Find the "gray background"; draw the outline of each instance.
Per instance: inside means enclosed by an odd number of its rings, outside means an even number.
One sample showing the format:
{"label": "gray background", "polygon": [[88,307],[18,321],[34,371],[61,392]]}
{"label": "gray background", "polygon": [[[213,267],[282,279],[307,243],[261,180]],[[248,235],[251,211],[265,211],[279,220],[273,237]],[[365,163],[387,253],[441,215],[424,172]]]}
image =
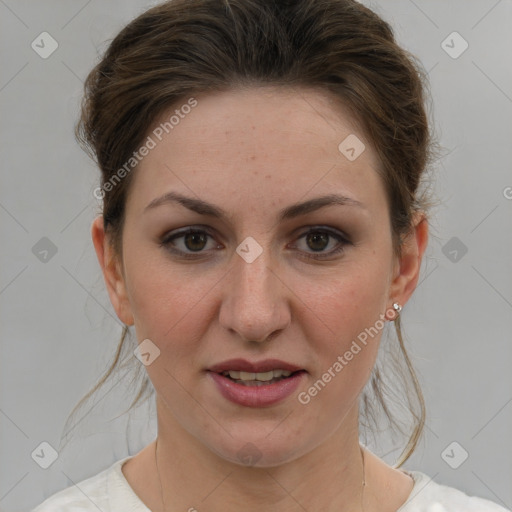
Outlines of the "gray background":
{"label": "gray background", "polygon": [[[64,422],[71,408],[106,368],[122,329],[110,306],[90,239],[90,224],[99,207],[92,194],[100,175],[74,141],[73,132],[83,80],[110,37],[151,3],[138,0],[41,1],[0,0],[1,72],[0,77],[1,155],[0,219],[2,234],[2,257],[0,269],[1,354],[0,361],[0,510],[27,510],[57,490],[99,472],[120,458],[137,452],[156,435],[154,421],[143,421],[153,412],[145,407],[135,412],[128,432],[126,415],[110,420],[129,405],[133,390],[123,383],[104,389],[94,410],[77,426],[75,438],[47,470],[40,468],[30,456],[43,440],[58,448]],[[433,213],[431,237],[420,285],[402,313],[405,332],[427,398],[428,420],[424,440],[405,468],[421,470],[436,480],[512,508],[512,371],[512,346],[510,332],[512,321],[512,71],[509,58],[512,47],[512,2],[508,0],[400,0],[384,2],[365,2],[394,25],[399,41],[421,59],[431,79],[435,125],[445,154],[436,167],[436,192],[441,204]],[[43,60],[30,45],[45,30],[59,43],[55,53]],[[470,45],[457,59],[447,54],[441,43],[456,30]],[[37,244],[45,236],[57,247],[41,262]],[[374,450],[389,463],[394,463],[399,451],[386,452]],[[446,463],[460,461],[465,449],[470,457],[455,470]],[[461,40],[446,40],[453,52],[461,49]],[[447,457],[441,454],[454,441],[460,444]]]}

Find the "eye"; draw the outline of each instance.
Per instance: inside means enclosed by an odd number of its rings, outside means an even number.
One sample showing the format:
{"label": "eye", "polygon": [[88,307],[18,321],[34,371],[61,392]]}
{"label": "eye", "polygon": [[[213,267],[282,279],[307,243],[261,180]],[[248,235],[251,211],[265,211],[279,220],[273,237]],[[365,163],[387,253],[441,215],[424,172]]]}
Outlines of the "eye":
{"label": "eye", "polygon": [[[207,230],[189,227],[182,230],[166,236],[161,241],[160,245],[164,247],[171,252],[186,258],[192,258],[201,256],[201,253],[205,252],[213,247],[207,248],[209,238],[213,239],[212,235]],[[222,248],[222,246],[218,244],[213,244],[214,248]]]}
{"label": "eye", "polygon": [[[337,232],[326,228],[315,228],[309,230],[300,236],[297,240],[304,240],[306,248],[312,249],[313,253],[309,253],[305,250],[304,257],[316,259],[324,259],[340,253],[344,251],[347,244],[350,244],[349,240],[344,236]],[[331,245],[333,240],[338,241],[331,250],[325,251],[325,249]]]}
{"label": "eye", "polygon": [[[161,240],[160,245],[172,253],[184,258],[195,258],[200,257],[204,254],[213,249],[220,249],[224,246],[214,242],[213,236],[208,230],[191,227],[188,227],[179,231],[168,234]],[[309,259],[326,259],[344,251],[346,245],[351,243],[347,238],[340,233],[326,228],[315,228],[309,230],[301,235],[298,239],[300,241],[304,240],[306,248],[298,248],[303,253],[302,257]],[[332,249],[327,251],[324,249],[334,245]],[[209,238],[213,241],[208,248]],[[314,253],[308,253],[308,247]],[[333,244],[333,240],[338,242]]]}

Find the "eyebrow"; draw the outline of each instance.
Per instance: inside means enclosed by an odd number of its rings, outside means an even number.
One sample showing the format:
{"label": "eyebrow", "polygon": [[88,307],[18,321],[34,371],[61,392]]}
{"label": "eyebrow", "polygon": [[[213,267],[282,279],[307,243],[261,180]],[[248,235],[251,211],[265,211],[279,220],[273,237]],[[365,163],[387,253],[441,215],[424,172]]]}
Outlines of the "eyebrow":
{"label": "eyebrow", "polygon": [[[355,199],[341,195],[335,194],[329,194],[303,202],[291,205],[279,211],[278,216],[278,221],[280,222],[304,215],[325,207],[334,205],[355,206],[363,209],[367,209],[361,202]],[[223,220],[227,220],[229,216],[224,210],[219,207],[205,201],[185,196],[176,192],[170,192],[153,200],[145,207],[144,212],[161,205],[167,204],[178,203],[190,210],[202,215],[214,217]]]}

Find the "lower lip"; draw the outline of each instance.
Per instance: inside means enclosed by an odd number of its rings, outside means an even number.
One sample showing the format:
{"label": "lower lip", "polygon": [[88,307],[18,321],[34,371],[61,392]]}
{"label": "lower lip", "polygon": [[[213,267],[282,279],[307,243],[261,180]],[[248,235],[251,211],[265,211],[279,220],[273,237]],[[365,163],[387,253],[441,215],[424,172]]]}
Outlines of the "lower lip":
{"label": "lower lip", "polygon": [[223,397],[239,405],[250,407],[263,407],[275,404],[283,400],[292,394],[297,389],[306,371],[301,371],[296,373],[289,377],[273,383],[259,386],[247,386],[236,382],[229,378],[217,373],[209,371],[208,373],[212,378]]}

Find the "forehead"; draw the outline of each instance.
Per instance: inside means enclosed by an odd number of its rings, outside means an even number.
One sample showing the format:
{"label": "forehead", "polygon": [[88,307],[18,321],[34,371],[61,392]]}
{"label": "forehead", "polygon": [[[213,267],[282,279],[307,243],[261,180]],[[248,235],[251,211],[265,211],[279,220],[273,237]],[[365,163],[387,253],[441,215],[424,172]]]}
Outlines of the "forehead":
{"label": "forehead", "polygon": [[264,87],[255,87],[193,96],[196,105],[192,108],[180,108],[192,102],[185,99],[162,114],[156,121],[147,135],[155,145],[138,165],[131,187],[129,202],[139,212],[157,196],[173,190],[214,202],[223,201],[229,210],[229,202],[248,208],[282,207],[284,202],[289,203],[325,193],[339,192],[364,202],[369,200],[377,209],[385,199],[383,186],[377,173],[378,161],[374,150],[356,122],[330,94],[317,90]]}

